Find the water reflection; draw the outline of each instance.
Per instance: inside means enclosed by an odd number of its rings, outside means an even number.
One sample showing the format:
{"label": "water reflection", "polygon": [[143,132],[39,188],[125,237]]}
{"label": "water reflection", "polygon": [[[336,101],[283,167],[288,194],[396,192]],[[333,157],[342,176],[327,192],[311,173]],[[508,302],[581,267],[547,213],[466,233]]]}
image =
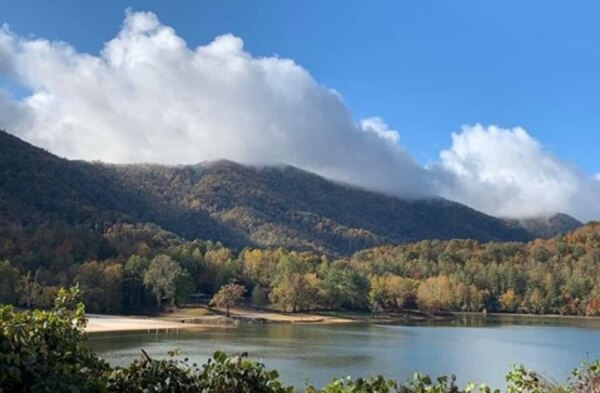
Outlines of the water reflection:
{"label": "water reflection", "polygon": [[170,350],[179,349],[182,355],[202,364],[217,349],[233,354],[247,352],[250,356],[263,362],[270,368],[277,368],[285,382],[301,386],[308,380],[321,386],[333,377],[372,375],[382,373],[389,377],[406,379],[415,371],[422,371],[433,375],[454,374],[459,375],[459,382],[464,383],[472,380],[485,381],[499,387],[504,386],[504,375],[512,363],[524,363],[556,379],[566,378],[570,370],[585,360],[600,357],[600,321],[587,319],[535,318],[512,316],[463,315],[453,320],[401,325],[254,325],[235,328],[204,328],[196,330],[165,333],[134,334],[130,333],[92,336],[91,345],[112,364],[122,365],[139,356],[139,348],[144,348],[151,356],[160,357]]}

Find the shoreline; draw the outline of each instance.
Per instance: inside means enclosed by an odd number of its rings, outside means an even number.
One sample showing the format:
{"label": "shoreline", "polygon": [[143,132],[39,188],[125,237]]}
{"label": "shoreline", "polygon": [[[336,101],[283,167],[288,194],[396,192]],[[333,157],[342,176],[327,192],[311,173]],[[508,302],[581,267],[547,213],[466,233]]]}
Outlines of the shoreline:
{"label": "shoreline", "polygon": [[[203,308],[191,308],[189,309],[179,309],[172,313],[150,316],[105,315],[95,314],[86,315],[87,323],[85,330],[87,334],[122,332],[148,331],[148,332],[211,327],[216,328],[224,328],[237,326],[241,324],[340,324],[368,322],[366,318],[361,320],[316,314],[317,313],[296,313],[296,314],[237,308],[232,309],[230,318],[226,316],[218,308],[209,313]],[[203,311],[199,316],[194,311]]]}
{"label": "shoreline", "polygon": [[179,309],[155,316],[138,316],[90,314],[86,316],[87,322],[85,332],[89,334],[119,332],[149,332],[212,327],[217,328],[235,327],[241,324],[370,324],[374,323],[385,324],[412,323],[450,320],[471,315],[476,316],[510,318],[538,318],[564,320],[600,321],[599,317],[544,314],[545,315],[527,314],[490,313],[485,314],[473,312],[457,312],[440,315],[428,315],[411,311],[397,314],[383,314],[377,317],[368,313],[336,312],[286,313],[269,310],[259,310],[247,308],[232,308],[230,317],[225,316],[224,310],[202,307]]}
{"label": "shoreline", "polygon": [[600,321],[600,316],[571,315],[559,314],[538,314],[514,313],[490,312],[484,315],[483,313],[479,312],[474,312],[456,311],[451,313],[456,316],[469,315],[478,315],[490,317],[507,317],[530,318],[565,319],[573,319],[595,321]]}
{"label": "shoreline", "polygon": [[172,321],[172,322],[157,318],[152,317],[134,316],[108,315],[94,315],[86,315],[87,324],[84,331],[89,334],[100,333],[118,332],[151,331],[164,331],[191,328],[195,325]]}

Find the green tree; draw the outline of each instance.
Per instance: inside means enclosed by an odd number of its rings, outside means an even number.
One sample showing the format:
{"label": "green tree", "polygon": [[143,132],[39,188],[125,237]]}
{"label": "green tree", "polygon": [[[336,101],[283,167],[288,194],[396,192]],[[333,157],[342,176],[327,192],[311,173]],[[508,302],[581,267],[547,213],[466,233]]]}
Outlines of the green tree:
{"label": "green tree", "polygon": [[267,290],[260,285],[261,284],[257,284],[253,289],[252,293],[251,294],[252,304],[256,307],[260,307],[258,308],[265,307],[268,303],[268,297]]}
{"label": "green tree", "polygon": [[179,276],[183,273],[180,265],[169,256],[164,254],[160,254],[153,258],[148,268],[145,272],[143,278],[144,285],[154,294],[158,307],[160,307],[162,298],[164,297],[168,299],[173,303],[175,301],[177,278]]}
{"label": "green tree", "polygon": [[194,291],[195,287],[194,282],[191,276],[187,271],[182,269],[180,273],[175,277],[175,304],[179,306],[186,302],[190,294]]}
{"label": "green tree", "polygon": [[128,259],[124,266],[122,284],[123,298],[123,307],[125,311],[139,310],[143,302],[145,290],[143,282],[143,274],[148,269],[150,262],[146,257],[135,255],[131,255]]}
{"label": "green tree", "polygon": [[0,262],[0,304],[12,304],[16,303],[18,299],[17,292],[18,284],[20,277],[19,270],[12,266],[11,261],[5,260]]}
{"label": "green tree", "polygon": [[358,272],[352,271],[349,267],[336,262],[331,264],[326,261],[321,264],[318,272],[321,282],[320,301],[323,306],[332,309],[349,308],[358,309],[366,307],[369,283],[367,278]]}

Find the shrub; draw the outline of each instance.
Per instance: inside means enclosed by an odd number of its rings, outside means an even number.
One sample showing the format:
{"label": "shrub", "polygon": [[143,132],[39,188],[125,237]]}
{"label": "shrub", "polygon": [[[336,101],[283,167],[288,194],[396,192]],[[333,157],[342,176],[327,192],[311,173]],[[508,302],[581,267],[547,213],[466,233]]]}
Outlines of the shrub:
{"label": "shrub", "polygon": [[78,289],[73,287],[71,290],[60,290],[56,299],[54,308],[50,311],[41,310],[17,312],[10,306],[0,306],[0,391],[15,392],[92,392],[101,391],[105,383],[104,376],[110,366],[97,357],[86,344],[83,328],[85,324],[84,309],[82,303],[77,303]]}
{"label": "shrub", "polygon": [[212,392],[233,393],[292,393],[295,391],[293,387],[284,387],[280,381],[278,381],[279,376],[276,370],[267,371],[263,364],[249,360],[245,354],[241,356],[229,357],[224,352],[216,352],[210,360],[203,366],[203,370],[200,376],[202,388],[199,392],[206,393]]}
{"label": "shrub", "polygon": [[150,392],[159,393],[192,393],[201,391],[201,384],[195,366],[191,368],[184,362],[177,361],[172,358],[167,360],[158,360],[152,359],[142,350],[144,357],[131,363],[128,367],[116,369],[110,373],[108,380],[107,391],[117,393],[123,392],[140,393]]}

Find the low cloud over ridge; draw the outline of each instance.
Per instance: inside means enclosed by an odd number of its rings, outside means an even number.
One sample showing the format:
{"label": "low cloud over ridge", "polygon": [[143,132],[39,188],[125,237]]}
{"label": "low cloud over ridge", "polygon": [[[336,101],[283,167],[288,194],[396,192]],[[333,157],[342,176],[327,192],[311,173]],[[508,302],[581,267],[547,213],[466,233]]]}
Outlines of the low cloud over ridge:
{"label": "low cloud over ridge", "polygon": [[170,27],[161,24],[153,13],[128,13],[119,34],[107,43],[99,56],[80,53],[66,43],[19,37],[5,26],[0,32],[0,78],[15,81],[33,92],[20,100],[0,89],[0,127],[64,157],[113,162],[159,162],[169,164],[187,164],[223,158],[249,164],[291,164],[331,178],[405,197],[423,197],[438,195],[461,202],[493,215],[512,217],[538,216],[562,211],[583,219],[600,218],[600,180],[581,172],[543,150],[540,144],[522,129],[505,130],[495,127],[470,126],[453,135],[451,147],[441,152],[439,161],[426,167],[417,164],[410,153],[401,146],[399,133],[377,116],[355,122],[338,93],[317,83],[306,70],[289,59],[274,57],[255,57],[245,51],[241,39],[232,35],[220,36],[207,45],[192,48]]}
{"label": "low cloud over ridge", "polygon": [[441,152],[439,162],[429,168],[430,172],[436,179],[437,184],[435,188],[440,195],[460,202],[482,211],[501,217],[524,218],[548,215],[558,212],[568,213],[580,219],[586,220],[600,217],[600,181],[592,176],[588,176],[570,164],[559,159],[543,149],[542,145],[522,128],[502,129],[495,126],[484,127],[478,124],[473,126],[463,126],[461,133],[452,133],[452,144],[450,148]]}

